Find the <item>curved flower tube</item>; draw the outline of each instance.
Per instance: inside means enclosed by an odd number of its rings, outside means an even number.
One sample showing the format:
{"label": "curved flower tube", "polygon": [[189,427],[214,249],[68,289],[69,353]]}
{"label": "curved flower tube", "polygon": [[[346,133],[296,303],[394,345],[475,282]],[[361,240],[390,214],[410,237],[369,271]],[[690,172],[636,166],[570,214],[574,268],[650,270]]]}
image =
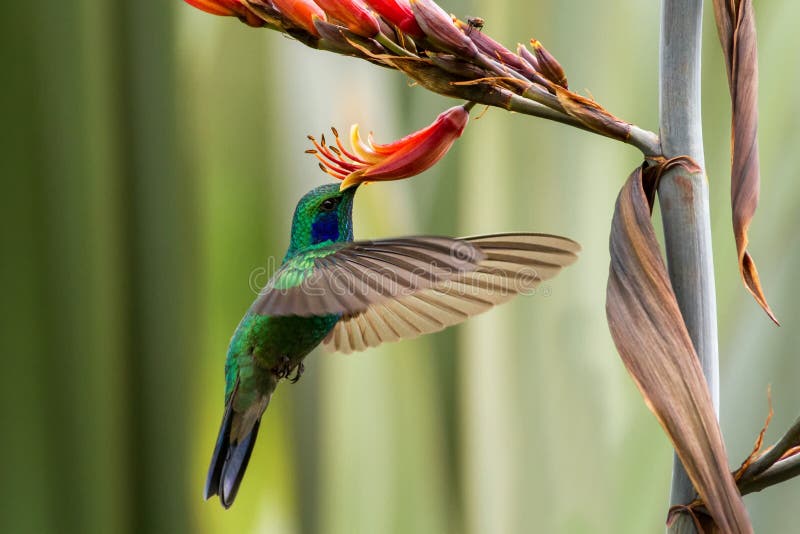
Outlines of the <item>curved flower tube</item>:
{"label": "curved flower tube", "polygon": [[233,16],[238,18],[243,22],[253,27],[261,27],[265,25],[265,22],[252,12],[239,0],[185,0],[185,2],[201,10],[211,14],[222,16]]}
{"label": "curved flower tube", "polygon": [[376,181],[390,181],[412,177],[430,168],[444,156],[463,132],[469,118],[469,111],[473,104],[469,103],[462,106],[456,106],[441,113],[431,125],[389,144],[376,144],[370,134],[365,142],[360,135],[358,125],[352,125],[350,133],[350,149],[345,148],[337,131],[332,129],[335,139],[335,146],[326,144],[324,135],[319,142],[313,137],[309,136],[315,148],[307,151],[319,158],[321,170],[342,181],[341,189],[346,189],[357,184]]}
{"label": "curved flower tube", "polygon": [[408,0],[365,0],[367,4],[386,20],[398,28],[403,32],[413,37],[423,37],[424,33],[417,23]]}
{"label": "curved flower tube", "polygon": [[314,36],[319,37],[319,34],[314,24],[314,16],[323,20],[327,20],[326,14],[316,3],[311,0],[269,0],[275,9],[290,21]]}
{"label": "curved flower tube", "polygon": [[375,37],[380,31],[380,25],[376,17],[370,9],[360,0],[314,0],[327,14],[329,19],[333,19],[340,22],[350,30],[357,35],[370,38]]}

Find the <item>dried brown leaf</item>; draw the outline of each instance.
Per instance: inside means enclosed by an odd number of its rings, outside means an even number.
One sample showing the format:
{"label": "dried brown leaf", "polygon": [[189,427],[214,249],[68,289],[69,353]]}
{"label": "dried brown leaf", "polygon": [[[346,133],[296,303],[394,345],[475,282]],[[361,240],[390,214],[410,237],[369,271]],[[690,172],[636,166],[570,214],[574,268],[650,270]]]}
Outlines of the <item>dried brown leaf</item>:
{"label": "dried brown leaf", "polygon": [[676,300],[651,222],[651,194],[660,173],[672,165],[680,164],[691,167],[689,160],[669,160],[659,167],[639,168],[629,177],[618,198],[612,223],[610,243],[611,262],[607,293],[607,318],[613,339],[625,365],[641,392],[646,403],[667,433],[692,482],[721,532],[752,532],[752,528],[734,480],[729,471],[726,451],[704,376]]}
{"label": "dried brown leaf", "polygon": [[737,248],[740,272],[745,286],[773,321],[778,322],[765,297],[754,261],[747,250],[748,242],[748,229],[757,208],[760,185],[757,133],[758,121],[758,69],[755,19],[751,0],[713,0],[718,31],[725,59],[732,102],[732,125],[731,148],[732,159],[731,182],[731,194],[734,234]]}
{"label": "dried brown leaf", "polygon": [[630,137],[630,125],[612,115],[597,103],[560,86],[554,85],[556,96],[560,104],[569,115],[579,120],[585,125],[591,129],[609,137],[625,141]]}
{"label": "dried brown leaf", "polygon": [[742,463],[738,470],[733,473],[734,479],[738,481],[747,470],[759,456],[767,430],[774,415],[774,411],[772,405],[771,392],[771,388],[768,388],[767,393],[769,407],[765,422],[755,441],[754,445],[749,455]]}

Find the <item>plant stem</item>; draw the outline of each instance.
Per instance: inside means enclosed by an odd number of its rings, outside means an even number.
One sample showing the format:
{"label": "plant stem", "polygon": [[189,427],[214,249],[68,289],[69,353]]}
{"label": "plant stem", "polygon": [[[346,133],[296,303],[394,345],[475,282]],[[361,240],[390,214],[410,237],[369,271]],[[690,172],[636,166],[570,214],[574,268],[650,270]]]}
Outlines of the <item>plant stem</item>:
{"label": "plant stem", "polygon": [[[683,317],[701,364],[715,408],[719,413],[717,319],[709,207],[708,184],[704,173],[691,175],[677,166],[662,177],[658,189],[663,225],[669,275]],[[702,0],[663,0],[660,51],[660,135],[663,154],[667,158],[685,154],[692,157],[699,166],[704,167],[701,112],[701,73]],[[675,455],[670,505],[687,504],[695,498],[696,493],[679,459]],[[670,532],[696,533],[693,521],[682,515],[670,526]]]}
{"label": "plant stem", "polygon": [[[560,112],[533,100],[517,95],[512,93],[507,102],[505,108],[511,111],[538,117],[568,125],[599,135],[605,135],[590,128],[575,118],[565,113]],[[661,155],[660,138],[654,133],[631,124],[628,140],[622,141],[639,149],[645,157]]]}
{"label": "plant stem", "polygon": [[769,468],[751,480],[741,485],[740,488],[742,495],[760,491],[766,488],[785,481],[795,477],[800,476],[800,453],[791,457],[779,461],[775,463]]}
{"label": "plant stem", "polygon": [[788,451],[794,447],[800,446],[800,417],[795,422],[779,441],[769,449],[763,455],[753,462],[743,474],[741,479],[756,478],[770,468]]}
{"label": "plant stem", "polygon": [[643,129],[635,125],[631,125],[629,139],[625,142],[641,150],[645,157],[656,156],[662,155],[661,143],[658,135],[648,130]]}
{"label": "plant stem", "polygon": [[383,33],[379,33],[374,39],[388,50],[395,53],[399,56],[406,57],[417,57],[416,55],[403,48],[403,47],[395,43],[385,35]]}

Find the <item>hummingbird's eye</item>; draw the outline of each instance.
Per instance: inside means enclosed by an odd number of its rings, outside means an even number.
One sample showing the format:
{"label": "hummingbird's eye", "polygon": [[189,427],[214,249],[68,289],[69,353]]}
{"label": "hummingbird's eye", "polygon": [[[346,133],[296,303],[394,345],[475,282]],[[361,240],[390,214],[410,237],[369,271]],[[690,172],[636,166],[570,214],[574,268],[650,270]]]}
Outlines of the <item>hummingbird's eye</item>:
{"label": "hummingbird's eye", "polygon": [[338,203],[338,199],[334,198],[328,198],[323,201],[320,205],[320,210],[326,212],[333,211],[336,207]]}

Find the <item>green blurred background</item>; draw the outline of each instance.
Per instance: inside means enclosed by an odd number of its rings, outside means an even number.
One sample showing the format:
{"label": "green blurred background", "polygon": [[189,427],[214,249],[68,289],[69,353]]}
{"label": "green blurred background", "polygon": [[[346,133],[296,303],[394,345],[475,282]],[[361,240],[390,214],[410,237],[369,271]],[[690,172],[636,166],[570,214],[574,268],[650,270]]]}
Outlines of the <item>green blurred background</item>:
{"label": "green blurred background", "polygon": [[[411,86],[403,76],[359,61],[310,50],[274,32],[249,29],[236,21],[205,15],[180,1],[17,3],[2,16],[2,236],[2,450],[0,529],[3,533],[529,533],[659,532],[664,528],[672,450],[617,358],[605,323],[604,300],[608,263],[607,239],[615,195],[641,156],[630,147],[554,124],[493,109],[469,125],[461,141],[438,167],[413,180],[369,187],[358,193],[356,237],[430,233],[457,235],[522,229],[568,234],[584,244],[583,258],[534,297],[522,299],[443,333],[350,356],[313,353],[302,381],[281,387],[268,411],[240,497],[229,512],[200,496],[222,409],[223,361],[229,336],[254,296],[248,279],[285,250],[292,208],[302,193],[326,180],[305,150],[305,135],[358,122],[385,141],[425,125],[453,102]],[[731,232],[728,181],[729,102],[710,4],[706,12],[704,116],[713,213],[722,358],[722,424],[733,464],[747,454],[767,412],[766,391],[770,383],[776,413],[768,438],[771,442],[800,412],[798,337],[800,242],[798,235],[800,144],[800,70],[795,36],[800,4],[787,0],[758,3],[762,89],[761,132],[763,188],[751,244],[772,306],[785,325],[774,329],[739,283]],[[481,15],[490,34],[510,46],[535,35],[562,61],[574,88],[587,91],[619,116],[651,129],[657,126],[658,5],[654,2],[524,1],[440,2],[459,16]],[[794,481],[746,498],[757,532],[787,532],[799,519],[800,482]]]}

